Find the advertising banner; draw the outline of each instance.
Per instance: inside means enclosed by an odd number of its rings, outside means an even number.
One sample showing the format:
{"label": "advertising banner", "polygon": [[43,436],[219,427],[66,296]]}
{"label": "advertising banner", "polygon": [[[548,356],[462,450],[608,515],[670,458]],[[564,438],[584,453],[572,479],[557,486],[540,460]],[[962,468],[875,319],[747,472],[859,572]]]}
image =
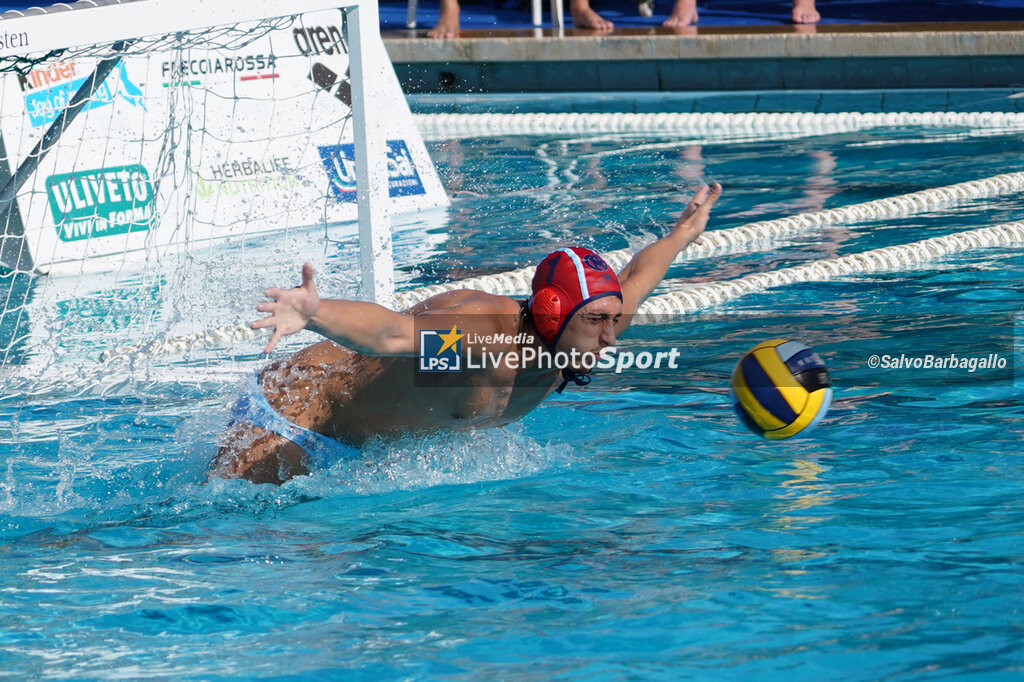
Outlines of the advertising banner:
{"label": "advertising banner", "polygon": [[[212,29],[176,50],[157,41],[154,51],[129,50],[104,79],[16,196],[35,267],[44,271],[55,264],[163,248],[186,242],[242,237],[284,229],[356,221],[356,173],[348,42],[342,10],[323,10],[294,18]],[[88,83],[99,58],[88,50],[74,49],[2,78],[0,125],[12,172],[30,153],[79,89]],[[385,103],[372,124],[382,126],[386,137],[389,194],[394,215],[447,205],[448,201],[378,36],[371,36],[373,57],[386,64]]]}

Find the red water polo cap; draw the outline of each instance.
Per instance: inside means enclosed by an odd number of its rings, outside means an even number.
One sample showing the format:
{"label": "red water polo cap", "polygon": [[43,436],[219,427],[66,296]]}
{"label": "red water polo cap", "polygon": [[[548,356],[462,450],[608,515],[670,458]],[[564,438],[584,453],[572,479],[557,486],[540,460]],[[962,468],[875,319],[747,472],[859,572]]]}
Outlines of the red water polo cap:
{"label": "red water polo cap", "polygon": [[622,299],[620,283],[615,273],[604,259],[592,250],[580,247],[569,247],[556,250],[545,257],[538,267],[532,281],[532,295],[528,302],[534,324],[546,344],[553,350],[572,315],[588,303],[605,296],[616,296]]}

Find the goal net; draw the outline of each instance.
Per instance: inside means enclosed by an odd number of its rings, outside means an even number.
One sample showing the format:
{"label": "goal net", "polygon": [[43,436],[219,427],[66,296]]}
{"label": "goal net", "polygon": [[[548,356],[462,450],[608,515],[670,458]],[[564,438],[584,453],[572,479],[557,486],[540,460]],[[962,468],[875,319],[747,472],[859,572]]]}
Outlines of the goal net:
{"label": "goal net", "polygon": [[83,376],[109,351],[250,319],[254,299],[265,286],[293,281],[304,259],[321,264],[333,250],[360,253],[333,275],[346,294],[387,302],[392,291],[391,218],[447,205],[447,200],[380,41],[375,3],[358,0],[297,0],[287,3],[248,0],[242,4],[196,0],[88,0],[0,17],[0,355],[0,398],[31,390],[46,376]]}

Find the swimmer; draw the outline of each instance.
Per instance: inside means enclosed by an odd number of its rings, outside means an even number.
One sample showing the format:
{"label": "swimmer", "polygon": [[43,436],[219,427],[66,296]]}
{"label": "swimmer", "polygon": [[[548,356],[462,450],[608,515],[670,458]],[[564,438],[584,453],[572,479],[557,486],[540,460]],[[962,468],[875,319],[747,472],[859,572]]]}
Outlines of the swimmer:
{"label": "swimmer", "polygon": [[[664,276],[676,255],[701,236],[721,189],[719,184],[699,190],[668,234],[639,251],[617,276],[599,255],[581,247],[561,248],[544,257],[532,281],[533,294],[527,302],[467,289],[442,293],[399,313],[370,302],[320,299],[310,263],[302,267],[302,285],[288,290],[270,288],[256,310],[269,315],[251,324],[252,328],[273,330],[264,352],[270,353],[283,337],[308,328],[326,339],[271,364],[255,376],[232,412],[233,417],[209,472],[213,476],[277,483],[358,453],[358,447],[370,438],[445,430],[503,426],[519,419],[569,382],[585,386],[592,366],[585,355],[614,345],[637,309]],[[562,351],[577,361],[563,370],[535,363],[492,363],[485,367],[465,367],[459,372],[418,372],[419,330],[451,330],[467,339],[499,336],[487,352],[527,358],[529,352]]]}

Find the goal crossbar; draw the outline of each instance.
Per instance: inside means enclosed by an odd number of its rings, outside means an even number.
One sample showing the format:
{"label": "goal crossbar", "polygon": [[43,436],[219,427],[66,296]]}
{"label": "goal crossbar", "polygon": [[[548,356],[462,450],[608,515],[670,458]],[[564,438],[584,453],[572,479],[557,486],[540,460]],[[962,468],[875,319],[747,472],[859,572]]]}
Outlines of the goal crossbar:
{"label": "goal crossbar", "polygon": [[328,9],[355,9],[361,6],[370,7],[376,13],[376,2],[364,0],[293,0],[283,3],[278,0],[246,0],[242,2],[226,2],[222,0],[81,0],[25,11],[13,11],[0,14],[0,36],[6,36],[0,43],[0,57],[43,52],[94,44],[110,43],[131,38],[203,29],[212,26],[240,23],[270,17],[294,15]]}

